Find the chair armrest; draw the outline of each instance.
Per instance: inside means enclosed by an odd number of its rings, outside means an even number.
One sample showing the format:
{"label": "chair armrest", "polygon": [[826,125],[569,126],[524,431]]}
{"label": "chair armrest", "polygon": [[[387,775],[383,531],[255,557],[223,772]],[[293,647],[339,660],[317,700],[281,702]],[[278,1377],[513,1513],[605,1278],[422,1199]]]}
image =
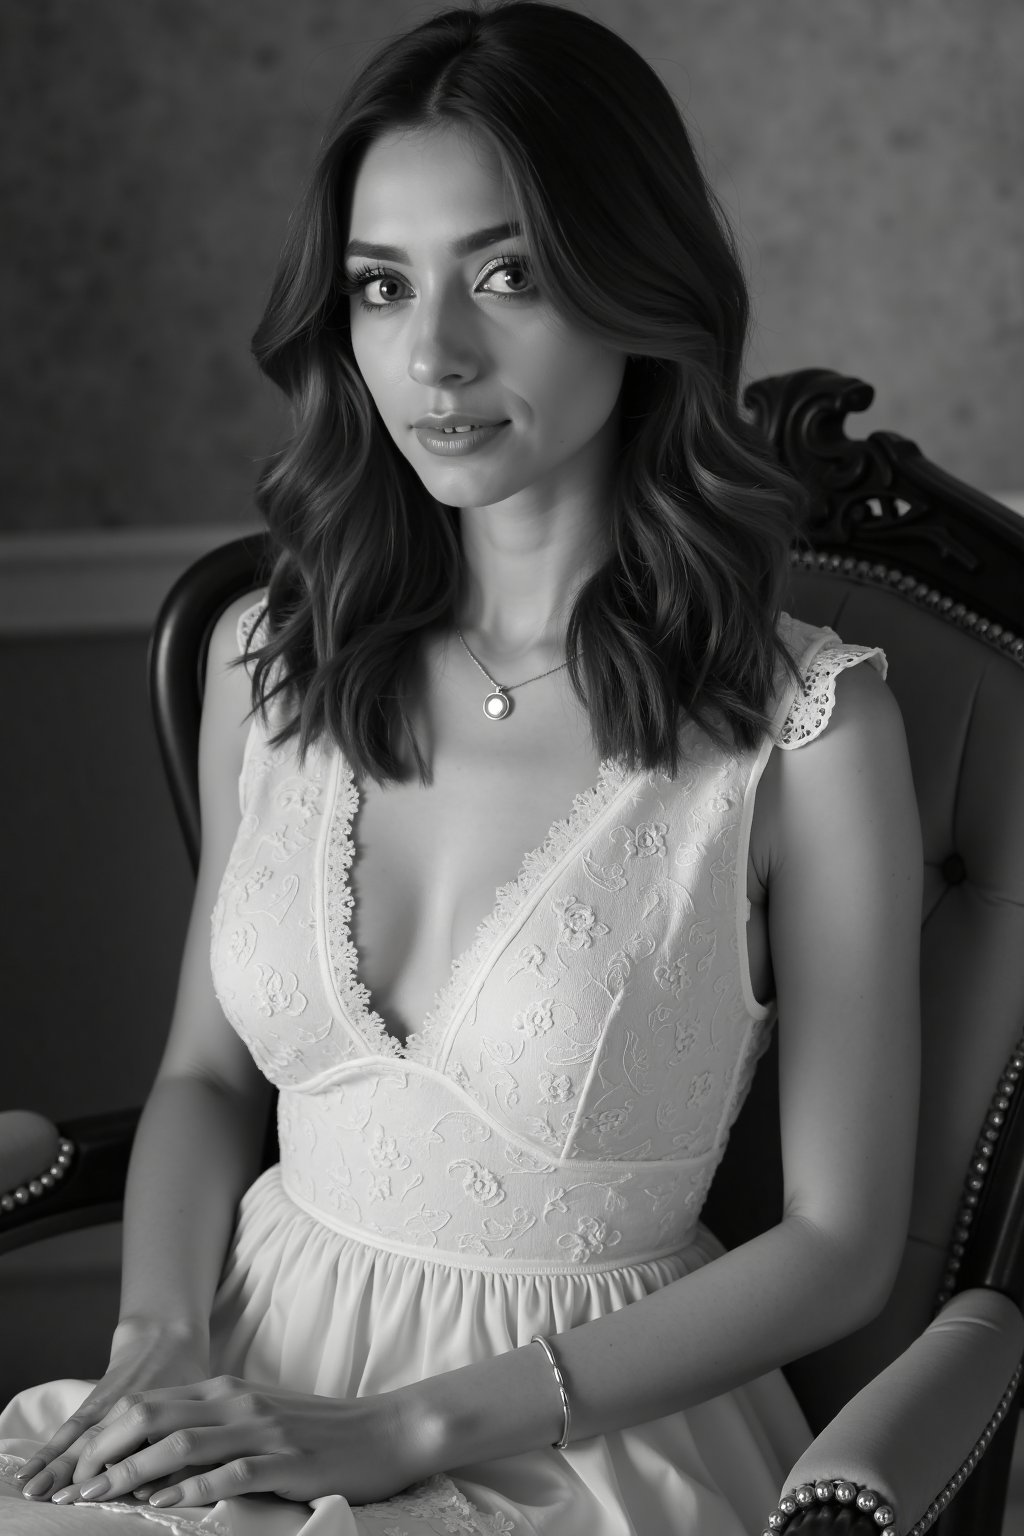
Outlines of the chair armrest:
{"label": "chair armrest", "polygon": [[[795,1464],[786,1483],[786,1490],[841,1479],[876,1490],[895,1508],[900,1536],[908,1536],[917,1521],[931,1523],[942,1491],[959,1476],[956,1486],[940,1503],[943,1510],[979,1457],[1011,1401],[1024,1346],[1024,1318],[1013,1300],[997,1291],[978,1288],[953,1296],[924,1333],[842,1409]],[[858,1516],[834,1501],[808,1508],[786,1520],[765,1523],[794,1536],[880,1531],[870,1516]]]}
{"label": "chair armrest", "polygon": [[[140,1110],[130,1109],[69,1120],[59,1127],[29,1111],[0,1112],[0,1174],[18,1179],[16,1185],[0,1189],[0,1254],[63,1231],[119,1219],[121,1213],[128,1162]],[[48,1185],[42,1181],[56,1161],[62,1139],[74,1146],[66,1169]]]}

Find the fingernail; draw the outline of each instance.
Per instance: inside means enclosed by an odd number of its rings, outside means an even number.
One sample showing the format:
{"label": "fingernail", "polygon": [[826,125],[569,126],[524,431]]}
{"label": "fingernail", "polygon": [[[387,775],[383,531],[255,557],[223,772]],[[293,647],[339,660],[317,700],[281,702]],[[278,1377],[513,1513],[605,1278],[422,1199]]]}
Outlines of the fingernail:
{"label": "fingernail", "polygon": [[76,1490],[72,1487],[66,1487],[53,1494],[51,1501],[58,1504],[62,1504],[70,1502],[76,1498]]}
{"label": "fingernail", "polygon": [[178,1503],[182,1496],[181,1490],[176,1488],[168,1488],[153,1494],[149,1501],[150,1505],[154,1507],[166,1507]]}
{"label": "fingernail", "polygon": [[101,1476],[80,1489],[80,1497],[84,1499],[93,1499],[101,1496],[109,1492],[111,1486],[109,1477]]}
{"label": "fingernail", "polygon": [[35,1475],[26,1484],[23,1490],[26,1496],[33,1497],[45,1495],[55,1483],[55,1473],[47,1471]]}

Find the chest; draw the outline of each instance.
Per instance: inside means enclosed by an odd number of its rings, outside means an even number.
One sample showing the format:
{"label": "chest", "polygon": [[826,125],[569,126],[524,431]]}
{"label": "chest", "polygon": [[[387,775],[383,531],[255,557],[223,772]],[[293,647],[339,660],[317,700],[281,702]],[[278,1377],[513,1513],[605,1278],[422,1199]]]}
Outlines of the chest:
{"label": "chest", "polygon": [[[349,876],[354,900],[352,936],[359,959],[359,973],[389,1031],[402,1042],[420,1025],[450,973],[453,960],[471,945],[480,922],[494,908],[497,888],[516,879],[528,851],[542,847],[554,822],[570,817],[575,797],[592,789],[599,779],[600,759],[590,740],[588,724],[563,679],[537,684],[502,722],[487,721],[472,686],[434,698],[431,712],[421,711],[417,724],[431,751],[432,784],[425,786],[416,778],[382,788],[367,779],[352,830],[355,852]],[[773,994],[763,877],[768,829],[756,806],[746,863],[751,912],[746,937],[754,994],[762,1000]]]}

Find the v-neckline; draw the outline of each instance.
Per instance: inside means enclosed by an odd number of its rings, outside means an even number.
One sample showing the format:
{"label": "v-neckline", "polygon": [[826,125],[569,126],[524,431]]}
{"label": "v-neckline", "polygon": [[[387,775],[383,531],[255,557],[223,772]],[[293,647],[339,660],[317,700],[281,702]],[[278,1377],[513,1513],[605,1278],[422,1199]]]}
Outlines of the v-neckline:
{"label": "v-neckline", "polygon": [[349,876],[355,855],[353,828],[362,800],[353,772],[340,750],[335,750],[319,862],[318,906],[323,940],[320,948],[329,985],[351,1030],[372,1052],[398,1060],[430,1065],[468,995],[474,977],[538,885],[559,866],[581,840],[633,785],[642,779],[645,772],[629,770],[614,759],[602,759],[596,783],[575,796],[568,814],[552,822],[542,844],[525,852],[515,878],[497,888],[495,904],[481,920],[469,945],[453,959],[448,975],[421,1024],[403,1042],[388,1029],[361,977],[361,960],[350,930],[355,899]]}

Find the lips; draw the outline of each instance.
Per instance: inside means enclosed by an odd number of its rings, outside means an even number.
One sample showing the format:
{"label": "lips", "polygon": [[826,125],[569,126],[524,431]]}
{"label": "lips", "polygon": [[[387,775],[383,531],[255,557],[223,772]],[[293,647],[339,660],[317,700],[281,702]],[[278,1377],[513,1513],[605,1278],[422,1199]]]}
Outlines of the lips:
{"label": "lips", "polygon": [[428,414],[413,423],[413,428],[438,433],[449,433],[468,432],[472,430],[499,426],[504,424],[503,420],[458,413]]}

